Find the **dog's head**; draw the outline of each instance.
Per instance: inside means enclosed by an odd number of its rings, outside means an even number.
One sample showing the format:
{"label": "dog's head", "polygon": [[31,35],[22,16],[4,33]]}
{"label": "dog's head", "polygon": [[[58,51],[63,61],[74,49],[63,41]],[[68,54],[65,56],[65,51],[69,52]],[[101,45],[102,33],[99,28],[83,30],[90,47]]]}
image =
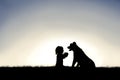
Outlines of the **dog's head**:
{"label": "dog's head", "polygon": [[68,47],[69,51],[74,50],[75,46],[76,46],[76,42],[71,43]]}

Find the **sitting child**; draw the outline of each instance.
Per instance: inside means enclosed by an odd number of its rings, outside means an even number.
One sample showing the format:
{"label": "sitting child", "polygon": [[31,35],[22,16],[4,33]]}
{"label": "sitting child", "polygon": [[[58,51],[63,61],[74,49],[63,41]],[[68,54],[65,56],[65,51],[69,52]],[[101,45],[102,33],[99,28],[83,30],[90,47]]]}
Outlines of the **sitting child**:
{"label": "sitting child", "polygon": [[63,59],[68,56],[68,53],[65,53],[63,54],[64,51],[62,46],[57,46],[55,51],[56,51],[57,58],[56,63],[56,67],[63,67]]}

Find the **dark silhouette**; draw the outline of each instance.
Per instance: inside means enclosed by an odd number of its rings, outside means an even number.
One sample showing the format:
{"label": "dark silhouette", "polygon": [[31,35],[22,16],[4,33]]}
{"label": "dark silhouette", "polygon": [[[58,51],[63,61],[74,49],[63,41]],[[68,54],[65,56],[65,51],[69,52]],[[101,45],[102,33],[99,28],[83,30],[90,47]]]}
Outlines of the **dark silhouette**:
{"label": "dark silhouette", "polygon": [[42,79],[47,80],[120,80],[120,67],[97,67],[93,70],[87,71],[80,69],[76,67],[75,68],[67,67],[60,68],[60,70],[55,68],[54,66],[49,67],[47,66],[42,67],[38,66],[34,67],[30,66],[21,66],[13,67],[9,67],[5,66],[7,67],[0,67],[0,79],[3,80],[26,80],[24,79],[33,80],[37,79],[40,80]]}
{"label": "dark silhouette", "polygon": [[72,67],[75,67],[76,62],[77,64],[76,68],[77,67],[88,69],[91,68],[95,68],[95,63],[85,54],[81,48],[77,46],[76,42],[74,42],[69,45],[71,46],[68,46],[68,48],[71,52],[72,49],[73,53],[74,56],[73,59]]}
{"label": "dark silhouette", "polygon": [[63,67],[63,59],[68,56],[68,53],[65,53],[63,54],[64,51],[62,46],[57,46],[56,50],[54,51],[56,51],[57,59],[56,63],[56,67]]}

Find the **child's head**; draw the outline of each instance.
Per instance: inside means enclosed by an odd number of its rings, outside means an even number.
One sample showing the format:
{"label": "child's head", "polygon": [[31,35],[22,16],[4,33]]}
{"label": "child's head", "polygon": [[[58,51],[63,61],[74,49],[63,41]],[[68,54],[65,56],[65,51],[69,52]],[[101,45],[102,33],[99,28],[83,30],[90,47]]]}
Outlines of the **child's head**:
{"label": "child's head", "polygon": [[62,46],[57,46],[55,52],[56,50],[56,54],[63,53],[64,51]]}

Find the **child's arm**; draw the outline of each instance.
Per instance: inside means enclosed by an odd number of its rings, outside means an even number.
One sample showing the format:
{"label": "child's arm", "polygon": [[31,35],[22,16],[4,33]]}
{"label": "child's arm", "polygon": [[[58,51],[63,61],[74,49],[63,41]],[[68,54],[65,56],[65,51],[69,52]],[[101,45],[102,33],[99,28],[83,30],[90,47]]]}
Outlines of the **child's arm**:
{"label": "child's arm", "polygon": [[63,55],[63,59],[68,56],[68,53],[66,51]]}

